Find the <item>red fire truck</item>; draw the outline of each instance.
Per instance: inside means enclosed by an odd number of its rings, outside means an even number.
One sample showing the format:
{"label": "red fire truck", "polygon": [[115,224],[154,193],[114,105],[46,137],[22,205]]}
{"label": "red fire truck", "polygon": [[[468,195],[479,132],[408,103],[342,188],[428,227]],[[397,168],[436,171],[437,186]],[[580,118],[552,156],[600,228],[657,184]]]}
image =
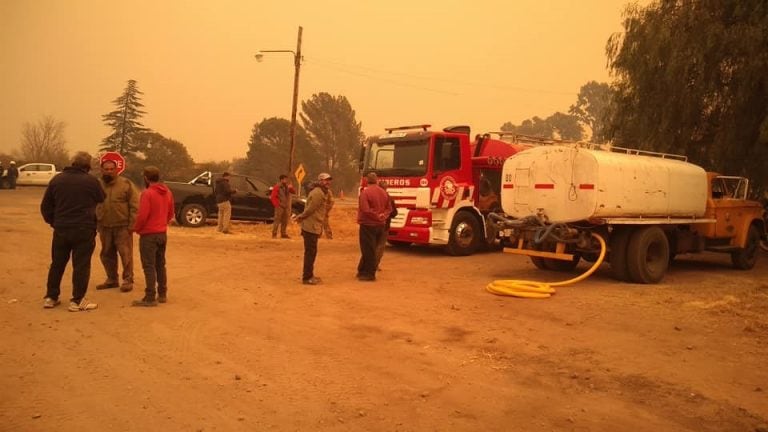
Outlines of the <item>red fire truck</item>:
{"label": "red fire truck", "polygon": [[446,127],[441,131],[430,130],[430,124],[385,129],[387,133],[373,138],[365,145],[361,163],[363,178],[370,172],[375,172],[388,186],[388,191],[396,203],[398,214],[392,221],[387,240],[392,246],[403,247],[413,244],[445,246],[450,255],[470,255],[483,246],[492,245],[498,236],[493,224],[486,223],[487,214],[500,209],[501,171],[504,161],[510,156],[530,146],[526,137],[494,132],[478,135],[472,141],[469,126]]}

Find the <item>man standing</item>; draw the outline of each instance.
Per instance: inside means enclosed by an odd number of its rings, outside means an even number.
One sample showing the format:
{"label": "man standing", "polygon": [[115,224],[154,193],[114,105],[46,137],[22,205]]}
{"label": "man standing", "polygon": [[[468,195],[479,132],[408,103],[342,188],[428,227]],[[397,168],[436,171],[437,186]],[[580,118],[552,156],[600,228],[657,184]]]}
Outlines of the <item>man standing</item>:
{"label": "man standing", "polygon": [[236,192],[236,190],[231,188],[229,181],[231,176],[228,172],[224,172],[220,178],[216,180],[215,187],[215,198],[218,209],[218,226],[217,230],[222,233],[226,234],[230,234],[231,214],[232,209],[231,202],[231,198]]}
{"label": "man standing", "polygon": [[361,255],[357,270],[357,278],[362,281],[375,281],[375,275],[377,267],[377,247],[385,233],[385,224],[392,210],[388,194],[378,184],[378,179],[376,173],[369,173],[366,178],[368,186],[360,192],[357,221],[359,225],[359,240]]}
{"label": "man standing", "polygon": [[[101,176],[99,182],[107,197],[96,209],[97,225],[101,246],[100,257],[106,273],[107,278],[105,282],[96,286],[97,290],[120,287],[121,292],[128,292],[132,290],[134,278],[133,265],[133,237],[132,230],[138,210],[139,196],[134,185],[130,180],[119,175],[116,162],[109,160],[104,160],[101,164]],[[119,284],[118,265],[118,253],[122,264],[122,285]]]}
{"label": "man standing", "polygon": [[392,218],[397,217],[397,209],[394,200],[391,196],[387,191],[388,185],[386,181],[380,180],[378,184],[387,194],[390,204],[391,210],[385,223],[385,227],[384,234],[380,239],[377,248],[376,256],[377,258],[376,265],[377,271],[380,271],[380,263],[386,246],[386,242],[388,233]]}
{"label": "man standing", "polygon": [[318,182],[308,195],[306,205],[304,211],[294,219],[301,224],[301,233],[304,239],[304,258],[302,280],[303,284],[312,285],[316,285],[320,283],[321,279],[314,276],[314,264],[317,253],[317,246],[318,240],[322,232],[323,223],[325,215],[325,204],[327,199],[326,195],[331,183],[332,177],[327,173],[321,173],[318,177]]}
{"label": "man standing", "polygon": [[18,170],[15,161],[11,161],[8,169],[6,174],[9,186],[9,189],[16,189],[16,184],[18,176]]}
{"label": "man standing", "polygon": [[329,220],[330,212],[334,205],[334,200],[332,192],[330,187],[327,192],[326,198],[325,209],[325,217],[323,227],[323,233],[327,239],[333,239],[332,232]]}
{"label": "man standing", "polygon": [[3,166],[2,161],[0,161],[0,189],[3,189],[4,187],[4,182],[3,177],[5,173],[5,170]]}
{"label": "man standing", "polygon": [[91,156],[84,152],[77,152],[70,167],[64,168],[63,172],[53,177],[45,191],[40,207],[43,219],[54,228],[51,250],[51,264],[48,275],[46,295],[44,301],[44,308],[53,308],[59,304],[60,286],[64,272],[71,255],[72,261],[72,295],[68,310],[74,312],[95,309],[98,305],[85,300],[89,280],[92,254],[95,248],[96,220],[96,205],[104,201],[105,195],[96,178],[88,174],[91,168]]}
{"label": "man standing", "polygon": [[165,255],[167,243],[167,225],[174,217],[174,200],[171,191],[163,184],[159,182],[160,172],[158,168],[153,166],[146,166],[143,171],[143,176],[146,188],[141,194],[139,210],[133,230],[140,235],[139,243],[141,260],[146,282],[145,294],[143,298],[132,302],[132,306],[156,306],[158,302],[164,304],[167,300],[167,279]]}
{"label": "man standing", "polygon": [[289,238],[286,231],[289,219],[291,214],[292,196],[294,190],[287,175],[281,174],[279,177],[279,181],[272,189],[270,196],[271,201],[274,207],[274,218],[272,230],[272,238],[276,238],[278,230],[280,230],[281,238]]}

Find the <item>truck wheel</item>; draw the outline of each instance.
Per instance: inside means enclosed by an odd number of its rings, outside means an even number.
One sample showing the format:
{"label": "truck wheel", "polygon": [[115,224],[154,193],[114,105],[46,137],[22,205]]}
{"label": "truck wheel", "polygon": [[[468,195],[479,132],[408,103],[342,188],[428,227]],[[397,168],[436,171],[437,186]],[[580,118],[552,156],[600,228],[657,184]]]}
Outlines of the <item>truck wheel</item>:
{"label": "truck wheel", "polygon": [[446,249],[449,254],[455,256],[464,256],[473,254],[477,250],[481,233],[477,220],[473,215],[467,212],[458,212],[456,216],[451,228],[448,244]]}
{"label": "truck wheel", "polygon": [[627,250],[627,268],[631,281],[638,283],[649,284],[657,283],[662,280],[669,265],[669,243],[666,235],[662,229],[655,226],[642,228],[638,230],[631,236]]}
{"label": "truck wheel", "polygon": [[198,227],[203,226],[207,217],[207,213],[204,207],[198,204],[186,204],[182,209],[181,213],[182,225],[190,227]]}
{"label": "truck wheel", "polygon": [[752,269],[756,263],[758,254],[757,252],[760,241],[760,234],[758,230],[755,226],[750,226],[747,235],[747,241],[745,247],[731,253],[732,263],[736,269],[745,270]]}
{"label": "truck wheel", "polygon": [[575,253],[571,261],[567,261],[554,259],[545,259],[545,266],[551,270],[564,272],[573,270],[578,264],[581,258],[579,254]]}
{"label": "truck wheel", "polygon": [[627,250],[632,230],[627,228],[620,228],[613,231],[610,236],[609,245],[609,259],[611,271],[614,278],[620,281],[630,281],[627,266]]}
{"label": "truck wheel", "polygon": [[539,269],[544,270],[548,270],[545,259],[540,257],[530,256],[530,259],[533,264]]}

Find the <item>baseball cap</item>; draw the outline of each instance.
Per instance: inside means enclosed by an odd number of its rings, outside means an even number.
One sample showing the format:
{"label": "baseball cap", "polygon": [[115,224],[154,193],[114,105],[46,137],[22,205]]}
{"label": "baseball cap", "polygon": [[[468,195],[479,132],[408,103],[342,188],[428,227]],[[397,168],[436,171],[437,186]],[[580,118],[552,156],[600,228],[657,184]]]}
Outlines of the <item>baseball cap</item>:
{"label": "baseball cap", "polygon": [[330,174],[326,173],[320,173],[318,176],[318,180],[332,180],[332,176]]}

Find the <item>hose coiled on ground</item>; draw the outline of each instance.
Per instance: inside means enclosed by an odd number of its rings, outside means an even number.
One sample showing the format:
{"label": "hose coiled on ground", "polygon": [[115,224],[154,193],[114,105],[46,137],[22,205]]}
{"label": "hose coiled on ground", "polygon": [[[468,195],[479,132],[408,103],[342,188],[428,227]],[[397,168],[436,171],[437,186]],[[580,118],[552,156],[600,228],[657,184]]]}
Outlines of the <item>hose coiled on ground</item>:
{"label": "hose coiled on ground", "polygon": [[598,258],[589,269],[577,277],[564,281],[551,283],[521,280],[497,280],[492,282],[486,286],[486,290],[493,294],[526,298],[548,298],[555,293],[555,287],[564,286],[572,284],[583,280],[590,276],[598,268],[605,258],[606,250],[606,244],[604,239],[597,233],[590,233],[600,244],[601,250]]}

